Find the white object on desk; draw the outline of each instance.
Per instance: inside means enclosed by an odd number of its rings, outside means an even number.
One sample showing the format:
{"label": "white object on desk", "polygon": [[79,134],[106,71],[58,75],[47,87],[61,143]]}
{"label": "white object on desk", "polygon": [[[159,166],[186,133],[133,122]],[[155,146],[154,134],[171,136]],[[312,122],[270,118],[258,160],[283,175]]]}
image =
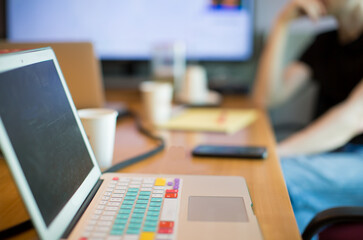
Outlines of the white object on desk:
{"label": "white object on desk", "polygon": [[142,99],[144,110],[146,114],[147,120],[151,123],[156,125],[164,123],[168,121],[171,115],[171,107],[173,91],[172,85],[168,83],[163,83],[157,82],[147,81],[140,84],[140,90],[142,93]]}
{"label": "white object on desk", "polygon": [[78,114],[81,120],[83,126],[86,133],[95,156],[100,168],[107,168],[112,165],[114,144],[115,139],[116,119],[118,114],[117,111],[111,109],[97,108],[91,109],[84,109],[78,110]]}
{"label": "white object on desk", "polygon": [[202,66],[194,65],[188,66],[186,71],[185,78],[182,85],[181,91],[178,95],[177,98],[180,102],[192,105],[218,105],[221,100],[221,96],[216,92],[208,90],[207,75],[206,71]]}

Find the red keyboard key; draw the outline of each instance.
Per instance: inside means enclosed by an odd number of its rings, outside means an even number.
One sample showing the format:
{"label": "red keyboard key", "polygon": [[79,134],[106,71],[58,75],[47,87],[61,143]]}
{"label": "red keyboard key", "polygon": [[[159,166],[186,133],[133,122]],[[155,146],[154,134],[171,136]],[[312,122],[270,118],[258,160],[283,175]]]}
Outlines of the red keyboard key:
{"label": "red keyboard key", "polygon": [[160,221],[159,226],[159,228],[173,228],[174,226],[174,222],[172,221]]}
{"label": "red keyboard key", "polygon": [[177,198],[178,194],[179,193],[166,193],[165,196],[165,198]]}
{"label": "red keyboard key", "polygon": [[173,228],[159,228],[158,233],[165,234],[169,234],[173,233]]}
{"label": "red keyboard key", "polygon": [[119,178],[117,177],[113,177],[112,180],[119,180]]}
{"label": "red keyboard key", "polygon": [[168,189],[167,188],[166,193],[178,193],[178,190],[176,189]]}

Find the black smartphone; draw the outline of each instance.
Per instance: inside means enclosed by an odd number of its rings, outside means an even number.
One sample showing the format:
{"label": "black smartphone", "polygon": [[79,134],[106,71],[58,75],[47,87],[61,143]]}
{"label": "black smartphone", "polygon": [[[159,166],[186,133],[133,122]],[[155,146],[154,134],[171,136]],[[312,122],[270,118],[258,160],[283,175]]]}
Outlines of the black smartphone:
{"label": "black smartphone", "polygon": [[199,145],[193,149],[192,153],[194,156],[207,157],[215,157],[234,158],[265,159],[267,156],[267,150],[265,147],[249,146],[237,146],[217,145]]}

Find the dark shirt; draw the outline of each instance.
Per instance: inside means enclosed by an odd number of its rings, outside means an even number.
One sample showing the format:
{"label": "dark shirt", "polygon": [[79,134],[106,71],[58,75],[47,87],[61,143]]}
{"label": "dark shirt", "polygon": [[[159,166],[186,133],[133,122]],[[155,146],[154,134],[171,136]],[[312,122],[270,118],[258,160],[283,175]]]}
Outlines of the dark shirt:
{"label": "dark shirt", "polygon": [[[363,33],[354,41],[344,45],[339,42],[337,30],[324,33],[317,36],[315,40],[307,49],[300,58],[300,60],[310,66],[312,70],[312,76],[319,86],[318,97],[315,112],[315,118],[319,117],[332,107],[346,99],[354,88],[363,78]],[[363,133],[350,141],[350,143],[363,144]]]}

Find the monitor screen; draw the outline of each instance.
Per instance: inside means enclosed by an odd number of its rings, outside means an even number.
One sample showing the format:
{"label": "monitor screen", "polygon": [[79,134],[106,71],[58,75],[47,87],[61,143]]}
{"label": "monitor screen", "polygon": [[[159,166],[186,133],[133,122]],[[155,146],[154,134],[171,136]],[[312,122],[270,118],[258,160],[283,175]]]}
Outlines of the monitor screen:
{"label": "monitor screen", "polygon": [[26,179],[46,225],[49,226],[54,219],[80,186],[93,167],[93,164],[68,100],[53,61],[48,60],[0,73],[0,117],[5,127],[8,136]]}
{"label": "monitor screen", "polygon": [[9,41],[21,42],[36,41],[50,42],[55,41],[91,41],[94,45],[98,56],[103,60],[149,60],[152,56],[152,50],[158,45],[168,43],[181,42],[185,45],[187,60],[219,60],[241,61],[248,60],[253,54],[253,0],[112,0],[105,1],[85,0],[65,0],[61,1],[49,0],[34,0],[30,1],[10,0],[7,4],[7,37]]}

